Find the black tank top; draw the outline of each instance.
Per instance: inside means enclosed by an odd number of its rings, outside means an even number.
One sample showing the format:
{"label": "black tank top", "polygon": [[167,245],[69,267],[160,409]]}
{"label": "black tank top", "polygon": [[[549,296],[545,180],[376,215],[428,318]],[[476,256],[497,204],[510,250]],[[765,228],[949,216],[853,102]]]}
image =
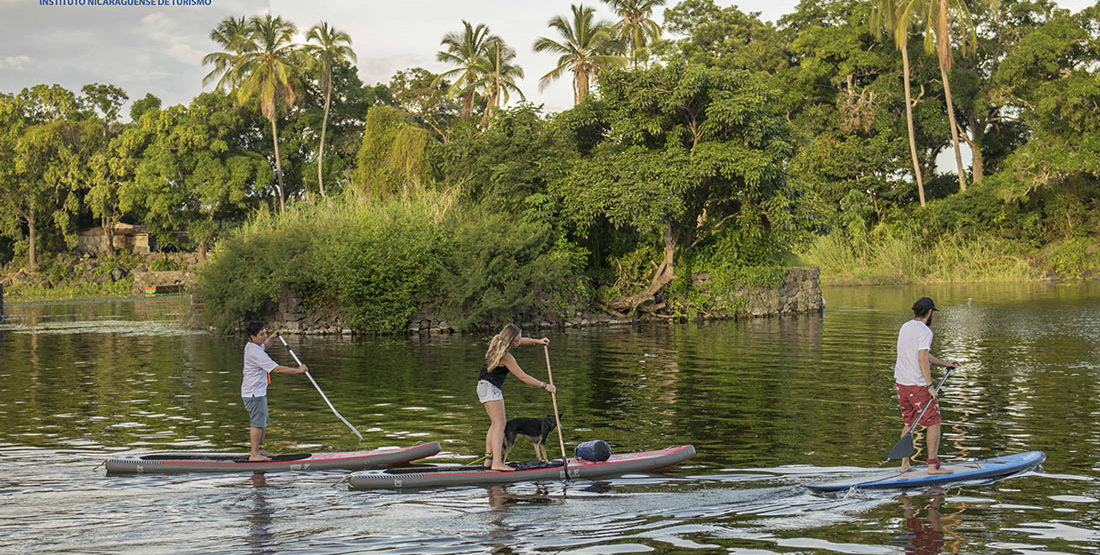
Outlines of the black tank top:
{"label": "black tank top", "polygon": [[490,371],[488,368],[488,360],[486,359],[483,363],[479,376],[479,380],[484,380],[489,382],[498,388],[502,388],[505,377],[510,373],[507,367],[503,365],[499,365]]}

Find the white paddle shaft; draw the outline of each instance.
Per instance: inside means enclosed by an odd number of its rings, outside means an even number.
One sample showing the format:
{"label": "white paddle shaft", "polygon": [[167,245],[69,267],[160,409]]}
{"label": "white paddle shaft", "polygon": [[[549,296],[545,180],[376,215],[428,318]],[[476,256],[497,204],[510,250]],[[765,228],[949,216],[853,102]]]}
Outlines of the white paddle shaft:
{"label": "white paddle shaft", "polygon": [[[335,415],[354,432],[357,437],[362,441],[362,436],[360,432],[337,411],[307,369],[305,374],[310,381],[317,390],[323,399]],[[293,350],[281,335],[277,335],[297,363],[301,366],[302,362]]]}

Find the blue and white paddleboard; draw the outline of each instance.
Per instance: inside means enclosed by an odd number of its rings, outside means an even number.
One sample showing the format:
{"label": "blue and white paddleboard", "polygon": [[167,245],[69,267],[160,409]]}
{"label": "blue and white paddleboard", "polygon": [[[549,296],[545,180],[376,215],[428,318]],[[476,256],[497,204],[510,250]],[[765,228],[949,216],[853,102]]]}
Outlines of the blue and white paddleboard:
{"label": "blue and white paddleboard", "polygon": [[965,481],[989,479],[1005,476],[1029,469],[1041,464],[1047,458],[1042,451],[1033,451],[983,460],[942,465],[942,468],[953,470],[951,474],[928,474],[926,466],[916,466],[909,472],[901,473],[896,470],[852,477],[832,482],[806,484],[809,489],[820,492],[841,491],[854,488],[865,489],[902,489],[919,488]]}

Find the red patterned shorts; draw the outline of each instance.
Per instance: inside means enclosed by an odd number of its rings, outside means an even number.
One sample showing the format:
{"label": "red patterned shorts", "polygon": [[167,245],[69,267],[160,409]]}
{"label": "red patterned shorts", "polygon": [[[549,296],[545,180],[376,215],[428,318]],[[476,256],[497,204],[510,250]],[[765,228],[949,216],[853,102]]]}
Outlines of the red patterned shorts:
{"label": "red patterned shorts", "polygon": [[926,427],[941,423],[941,418],[938,403],[932,398],[931,394],[925,386],[895,384],[897,389],[899,404],[905,425],[910,427],[927,403],[931,402],[932,406],[925,412],[919,424]]}

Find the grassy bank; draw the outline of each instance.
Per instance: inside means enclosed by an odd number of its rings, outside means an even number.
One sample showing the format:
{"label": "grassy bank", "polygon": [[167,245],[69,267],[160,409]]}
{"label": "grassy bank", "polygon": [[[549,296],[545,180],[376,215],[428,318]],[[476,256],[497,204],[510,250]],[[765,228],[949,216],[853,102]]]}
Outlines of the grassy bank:
{"label": "grassy bank", "polygon": [[800,257],[804,265],[820,266],[823,285],[854,285],[1008,282],[1022,282],[1049,279],[1092,279],[1100,275],[1100,244],[1091,238],[1079,237],[1035,247],[1014,239],[999,236],[967,237],[955,234],[930,240],[920,235],[884,226],[861,241],[853,242],[840,233],[819,237]]}

